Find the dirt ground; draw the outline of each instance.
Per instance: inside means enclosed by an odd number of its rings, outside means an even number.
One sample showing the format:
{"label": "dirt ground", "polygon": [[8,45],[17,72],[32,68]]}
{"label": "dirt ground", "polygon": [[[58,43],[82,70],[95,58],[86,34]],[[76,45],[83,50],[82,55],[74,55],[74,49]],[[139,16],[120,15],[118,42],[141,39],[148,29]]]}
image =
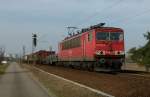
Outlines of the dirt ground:
{"label": "dirt ground", "polygon": [[128,73],[123,73],[113,74],[103,73],[91,72],[79,70],[72,69],[68,68],[52,66],[44,65],[36,65],[36,67],[40,68],[50,73],[55,74],[70,80],[83,84],[95,89],[108,93],[117,97],[150,97],[150,76],[139,76],[140,74],[137,75]]}
{"label": "dirt ground", "polygon": [[146,71],[146,70],[145,66],[136,64],[137,63],[127,63],[121,67],[123,68],[121,69],[128,70],[133,70],[142,71]]}

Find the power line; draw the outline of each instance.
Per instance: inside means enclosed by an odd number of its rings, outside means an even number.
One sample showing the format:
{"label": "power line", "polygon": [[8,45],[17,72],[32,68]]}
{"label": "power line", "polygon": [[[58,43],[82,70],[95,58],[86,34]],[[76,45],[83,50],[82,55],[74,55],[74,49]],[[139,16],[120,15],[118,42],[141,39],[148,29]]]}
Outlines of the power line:
{"label": "power line", "polygon": [[[97,14],[102,13],[102,12],[107,10],[107,11],[118,6],[116,6],[123,2],[122,1],[124,1],[124,0],[119,0],[107,7],[106,7],[99,12],[97,12],[92,15],[88,17],[82,21],[81,21],[82,24],[78,24],[78,25],[82,25],[83,23],[86,23],[86,21],[88,21],[94,17],[97,16]],[[83,22],[83,23],[82,23]]]}
{"label": "power line", "polygon": [[[148,13],[150,13],[150,9],[147,10],[141,13],[138,13],[130,17],[125,17],[127,18],[122,19],[123,21],[120,20],[120,22],[118,21],[112,22],[115,23],[121,23],[125,22],[126,23],[131,22],[131,20],[133,20],[144,15]],[[129,25],[133,23],[131,23],[126,26],[128,26]]]}

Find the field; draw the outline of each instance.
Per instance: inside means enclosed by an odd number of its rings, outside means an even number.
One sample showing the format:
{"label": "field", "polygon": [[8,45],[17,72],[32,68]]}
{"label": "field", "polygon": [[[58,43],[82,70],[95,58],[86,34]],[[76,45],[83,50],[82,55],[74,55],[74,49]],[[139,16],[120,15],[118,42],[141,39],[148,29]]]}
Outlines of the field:
{"label": "field", "polygon": [[8,64],[0,64],[0,75],[5,73],[6,67],[7,69]]}
{"label": "field", "polygon": [[146,71],[146,69],[144,65],[139,65],[135,63],[125,63],[127,64],[123,65],[122,69],[127,70],[131,70],[142,71]]}

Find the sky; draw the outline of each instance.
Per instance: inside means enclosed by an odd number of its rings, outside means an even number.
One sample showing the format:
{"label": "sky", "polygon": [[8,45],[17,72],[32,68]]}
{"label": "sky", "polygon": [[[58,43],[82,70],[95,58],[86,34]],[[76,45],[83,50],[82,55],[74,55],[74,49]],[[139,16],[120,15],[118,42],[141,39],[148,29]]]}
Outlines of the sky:
{"label": "sky", "polygon": [[150,0],[0,0],[0,47],[5,47],[7,52],[15,54],[16,53],[22,53],[22,46],[26,46],[26,52],[29,53],[31,52],[32,44],[32,33],[37,33],[38,37],[38,43],[37,50],[43,49],[44,50],[48,50],[51,45],[53,50],[57,50],[58,44],[67,34],[66,26],[75,26],[79,28],[87,27],[101,22],[105,22],[107,26],[119,27],[123,29],[125,33],[125,45],[126,51],[133,47],[137,47],[142,46],[146,43],[146,41],[143,36],[143,34],[150,30],[150,6],[149,8]]}

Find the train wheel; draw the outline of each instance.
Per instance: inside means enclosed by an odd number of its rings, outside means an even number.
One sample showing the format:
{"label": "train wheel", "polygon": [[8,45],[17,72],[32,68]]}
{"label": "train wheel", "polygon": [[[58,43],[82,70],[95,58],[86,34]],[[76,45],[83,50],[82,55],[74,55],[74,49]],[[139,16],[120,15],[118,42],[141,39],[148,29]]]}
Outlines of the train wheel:
{"label": "train wheel", "polygon": [[114,64],[113,67],[114,70],[119,71],[121,70],[121,64]]}
{"label": "train wheel", "polygon": [[94,65],[92,64],[90,64],[90,66],[88,70],[89,71],[93,72],[94,70]]}
{"label": "train wheel", "polygon": [[82,62],[81,65],[81,69],[84,70],[85,70],[86,67],[84,62]]}

